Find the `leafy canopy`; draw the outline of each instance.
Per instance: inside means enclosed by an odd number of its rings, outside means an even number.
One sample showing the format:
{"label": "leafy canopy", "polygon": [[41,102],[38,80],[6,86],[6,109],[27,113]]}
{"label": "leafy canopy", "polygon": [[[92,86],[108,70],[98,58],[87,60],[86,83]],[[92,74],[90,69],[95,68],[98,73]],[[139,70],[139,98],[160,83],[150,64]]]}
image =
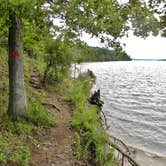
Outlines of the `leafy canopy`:
{"label": "leafy canopy", "polygon": [[[102,42],[106,41],[110,46],[114,40],[126,34],[128,30],[132,27],[135,35],[146,37],[152,33],[156,36],[159,30],[158,21],[153,15],[154,11],[150,9],[155,7],[154,0],[150,0],[152,6],[148,7],[143,1],[135,0],[129,0],[129,2],[125,4],[121,4],[116,0],[53,0],[0,0],[1,5],[0,8],[0,16],[4,18],[8,18],[7,16],[10,10],[16,13],[16,15],[23,18],[28,20],[32,24],[39,27],[41,29],[45,28],[48,29],[48,33],[54,32],[59,31],[62,35],[67,28],[69,37],[73,37],[78,38],[83,31],[88,33],[92,35],[98,36]],[[53,23],[54,18],[60,19],[64,22],[64,26],[59,29]],[[164,0],[158,0],[157,3],[164,3]]]}

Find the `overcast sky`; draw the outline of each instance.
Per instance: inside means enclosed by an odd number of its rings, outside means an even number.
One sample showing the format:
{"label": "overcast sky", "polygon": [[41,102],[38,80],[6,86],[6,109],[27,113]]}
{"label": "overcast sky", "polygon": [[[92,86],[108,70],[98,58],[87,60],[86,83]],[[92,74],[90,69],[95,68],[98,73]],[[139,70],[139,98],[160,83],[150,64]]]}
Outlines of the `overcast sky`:
{"label": "overcast sky", "polygon": [[[166,59],[166,38],[160,37],[154,37],[152,36],[145,39],[139,38],[141,37],[136,37],[132,35],[131,35],[127,38],[123,38],[121,41],[126,44],[126,48],[125,46],[124,49],[132,58],[137,59]],[[98,39],[94,38],[90,38],[90,36],[84,33],[82,38],[87,44],[91,46],[95,46],[104,47],[104,45],[102,45]]]}
{"label": "overcast sky", "polygon": [[[124,49],[132,58],[137,59],[166,59],[166,38],[160,37],[154,37],[152,36],[145,39],[139,38],[141,37],[136,37],[131,34],[130,36],[129,34],[129,38],[123,38],[121,41],[126,44],[126,48],[125,46]],[[102,47],[105,46],[101,44],[98,39],[94,38],[92,39],[86,34],[84,34],[82,38],[88,45],[93,46],[97,46]],[[121,3],[125,3],[129,1],[130,0],[117,0]],[[147,1],[149,0],[145,0]]]}
{"label": "overcast sky", "polygon": [[[165,38],[161,37],[154,37],[152,36],[145,39],[138,37],[136,37],[131,34],[130,34],[128,38],[123,38],[121,41],[121,42],[126,44],[126,48],[125,46],[124,49],[132,58],[137,59],[166,59],[166,36]],[[104,45],[100,43],[99,39],[95,38],[91,38],[89,34],[83,33],[83,36],[80,38],[84,41],[89,45],[92,46],[104,47]],[[54,23],[58,25],[63,25],[63,23],[60,23],[60,20],[55,18]],[[128,0],[117,0],[121,3],[125,3],[129,1]]]}
{"label": "overcast sky", "polygon": [[154,37],[152,36],[145,39],[140,38],[133,36],[128,37],[130,38],[126,38],[122,40],[125,44],[126,42],[126,47],[124,47],[125,51],[133,58],[140,59],[166,59],[166,38],[160,37]]}

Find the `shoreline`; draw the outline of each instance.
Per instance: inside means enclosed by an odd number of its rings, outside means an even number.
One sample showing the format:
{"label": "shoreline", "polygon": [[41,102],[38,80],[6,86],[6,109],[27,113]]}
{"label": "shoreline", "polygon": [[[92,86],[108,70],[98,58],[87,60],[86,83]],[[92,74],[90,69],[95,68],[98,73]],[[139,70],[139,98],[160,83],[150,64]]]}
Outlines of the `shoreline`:
{"label": "shoreline", "polygon": [[126,144],[129,149],[136,151],[141,151],[142,152],[147,156],[151,158],[166,158],[166,156],[161,156],[152,152],[149,152],[145,150],[134,147]]}
{"label": "shoreline", "polygon": [[152,154],[148,152],[147,152],[137,149],[130,147],[128,147],[133,149],[137,152],[135,152],[135,157],[134,159],[142,166],[148,166],[146,165],[155,166],[165,166],[166,164],[166,157],[161,157],[154,154]]}
{"label": "shoreline", "polygon": [[[156,154],[145,151],[131,146],[129,146],[126,144],[125,144],[129,149],[132,152],[131,157],[141,166],[166,166],[166,156],[160,156]],[[119,165],[121,162],[120,163],[121,158],[121,155],[118,154],[120,154],[116,149],[115,152],[115,157]],[[131,166],[131,165],[125,158],[124,162],[124,166]],[[114,136],[116,138],[121,141],[122,140]]]}
{"label": "shoreline", "polygon": [[[118,139],[115,141],[119,141],[119,143],[125,146],[129,149],[129,154],[130,152],[132,153],[128,155],[135,161],[140,165],[138,166],[166,166],[166,156],[161,156],[157,154],[150,152],[145,151],[141,149],[134,147],[131,146],[123,142],[121,139],[114,135],[112,135],[112,138]],[[119,152],[116,148],[114,152],[115,155],[115,159],[118,165],[121,165],[122,159],[123,158],[120,152]],[[110,136],[110,134],[108,130],[105,128],[107,128],[107,120],[105,114],[104,117],[102,115],[102,122],[103,126],[105,129],[108,135]],[[122,166],[131,166],[130,162],[129,162],[126,157],[124,160],[124,165]],[[103,110],[102,113],[104,114]],[[104,122],[105,121],[106,121],[105,123]],[[111,140],[110,141],[111,143]]]}
{"label": "shoreline", "polygon": [[[132,158],[138,165],[143,166],[166,166],[166,156],[160,156],[154,153],[148,152],[141,149],[136,148],[128,145],[129,144],[124,143],[124,145],[129,149],[128,153],[126,150],[126,154]],[[115,157],[115,159],[119,166],[120,165],[121,165],[123,159],[124,161],[124,165],[122,166],[131,166],[131,165],[127,158],[124,159],[124,154],[122,158],[122,153],[120,153],[115,147],[115,153],[114,151]],[[114,133],[109,133],[108,129],[107,128],[107,119],[104,112],[103,111],[101,112],[105,115],[101,115],[102,119],[102,122],[101,122],[106,131],[108,135],[112,134]],[[123,141],[117,137],[113,135],[114,138],[122,142],[123,144]],[[92,87],[91,90],[93,89]],[[111,140],[110,141],[111,143]]]}

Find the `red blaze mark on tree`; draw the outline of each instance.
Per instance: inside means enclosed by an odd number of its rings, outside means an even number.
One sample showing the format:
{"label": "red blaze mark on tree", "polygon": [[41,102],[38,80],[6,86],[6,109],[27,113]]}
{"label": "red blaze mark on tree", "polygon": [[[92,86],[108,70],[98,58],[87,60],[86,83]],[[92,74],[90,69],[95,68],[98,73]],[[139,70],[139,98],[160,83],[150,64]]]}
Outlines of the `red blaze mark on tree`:
{"label": "red blaze mark on tree", "polygon": [[19,55],[18,51],[13,51],[12,54],[13,57],[18,57]]}

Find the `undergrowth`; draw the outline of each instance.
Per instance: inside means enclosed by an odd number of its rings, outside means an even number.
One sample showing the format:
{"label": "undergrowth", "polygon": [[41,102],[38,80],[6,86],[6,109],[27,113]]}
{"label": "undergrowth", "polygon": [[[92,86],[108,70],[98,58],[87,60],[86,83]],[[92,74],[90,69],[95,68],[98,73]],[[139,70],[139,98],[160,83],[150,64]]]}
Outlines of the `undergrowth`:
{"label": "undergrowth", "polygon": [[1,78],[0,83],[0,165],[7,166],[27,166],[30,159],[30,145],[37,144],[37,140],[33,136],[34,134],[38,134],[42,132],[47,127],[55,125],[54,121],[49,110],[46,110],[42,104],[42,101],[38,99],[42,97],[35,91],[30,87],[29,82],[30,76],[33,70],[30,66],[33,66],[34,61],[35,60],[25,57],[25,79],[27,96],[28,100],[27,113],[27,119],[22,119],[20,118],[14,121],[10,119],[7,115],[8,96],[9,92],[8,85],[8,68],[7,63],[8,59],[7,57],[7,53],[4,48],[0,48],[0,54],[1,58],[0,65],[0,74]]}
{"label": "undergrowth", "polygon": [[36,140],[32,137],[28,138],[32,133],[39,133],[46,127],[52,126],[56,124],[55,123],[51,116],[51,115],[47,110],[46,112],[44,108],[40,102],[35,102],[30,103],[27,109],[27,119],[17,119],[16,121],[12,121],[6,114],[0,117],[0,134],[1,132],[0,139],[0,164],[25,166],[29,164],[28,163],[30,156],[29,146],[24,144],[28,144],[30,145],[35,144],[37,140]]}
{"label": "undergrowth", "polygon": [[[28,99],[27,114],[27,119],[17,119],[17,121],[12,121],[6,114],[7,107],[8,103],[8,77],[7,56],[6,51],[2,49],[3,57],[1,54],[0,69],[0,73],[1,77],[0,84],[0,165],[9,166],[9,165],[16,166],[16,165],[23,166],[27,166],[30,159],[30,152],[29,148],[32,144],[36,144],[37,139],[35,141],[31,133],[40,133],[44,128],[55,125],[50,112],[43,107],[42,102],[38,99],[42,97],[28,85],[29,80],[34,67],[39,70],[39,73],[43,73],[43,65],[41,68],[39,64],[35,64],[35,60],[27,57],[25,57],[25,78],[27,95]],[[89,79],[87,75],[80,75],[77,79],[73,80],[66,80],[62,83],[57,85],[56,87],[48,84],[46,89],[52,91],[54,90],[61,94],[65,97],[69,92],[69,100],[71,101],[73,108],[73,116],[71,122],[71,126],[76,129],[78,133],[76,142],[77,148],[75,154],[78,157],[91,161],[91,165],[104,166],[110,165],[113,158],[113,149],[110,148],[109,144],[109,140],[106,133],[103,129],[101,125],[101,121],[100,116],[98,113],[97,107],[88,104],[87,100],[90,96],[90,91],[91,85]],[[33,66],[31,69],[31,65]]]}
{"label": "undergrowth", "polygon": [[1,133],[0,138],[0,164],[7,165],[10,163],[10,165],[18,165],[25,166],[29,163],[28,162],[30,155],[29,148],[23,145],[22,142],[22,138],[19,137],[8,131]]}
{"label": "undergrowth", "polygon": [[37,126],[44,126],[42,127],[54,126],[55,124],[54,120],[52,118],[51,114],[48,110],[46,111],[44,107],[40,101],[31,101],[31,102],[28,106],[27,112],[27,116],[28,120]]}
{"label": "undergrowth", "polygon": [[112,162],[113,158],[113,150],[109,145],[109,140],[107,135],[101,124],[101,120],[98,109],[97,107],[89,105],[87,101],[87,100],[90,96],[90,91],[91,85],[87,74],[85,74],[80,76],[75,80],[73,80],[73,85],[72,83],[71,91],[69,97],[69,99],[73,106],[73,116],[71,122],[71,126],[77,130],[78,131],[77,142],[76,144],[77,148],[75,155],[91,162],[92,165],[101,166],[110,166]]}

